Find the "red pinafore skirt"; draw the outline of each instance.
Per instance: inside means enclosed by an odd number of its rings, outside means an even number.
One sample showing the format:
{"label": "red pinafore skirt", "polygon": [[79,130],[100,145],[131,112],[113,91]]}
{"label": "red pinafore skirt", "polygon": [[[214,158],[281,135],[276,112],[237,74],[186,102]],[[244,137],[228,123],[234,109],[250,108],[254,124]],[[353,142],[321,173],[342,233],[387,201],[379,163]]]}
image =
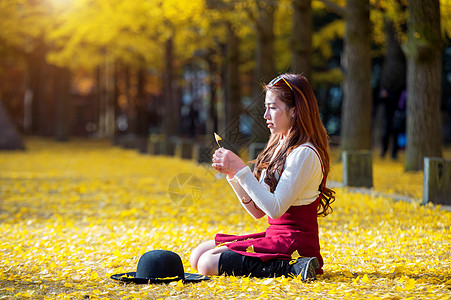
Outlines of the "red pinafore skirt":
{"label": "red pinafore skirt", "polygon": [[[237,253],[247,256],[258,257],[264,262],[273,259],[279,259],[290,260],[293,253],[297,250],[300,255],[306,257],[317,257],[320,267],[315,273],[322,274],[323,259],[320,253],[320,249],[317,218],[317,210],[321,195],[309,205],[297,206],[292,206],[280,217],[276,219],[268,218],[269,226],[265,232],[243,235],[231,235],[218,233],[215,237],[215,241],[216,245],[224,244],[231,250]],[[249,252],[245,251],[252,245],[254,252]]]}

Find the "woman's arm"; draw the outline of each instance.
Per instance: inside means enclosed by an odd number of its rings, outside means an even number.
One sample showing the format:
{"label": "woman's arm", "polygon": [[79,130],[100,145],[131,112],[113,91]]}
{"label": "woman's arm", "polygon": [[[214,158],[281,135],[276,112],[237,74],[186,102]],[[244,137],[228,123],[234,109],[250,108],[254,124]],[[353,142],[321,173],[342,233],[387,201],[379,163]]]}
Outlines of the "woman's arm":
{"label": "woman's arm", "polygon": [[256,219],[262,218],[265,214],[264,212],[257,207],[249,196],[241,186],[236,179],[228,177],[227,175],[227,180],[231,186],[240,201],[241,205],[246,209],[246,211]]}
{"label": "woman's arm", "polygon": [[265,214],[274,219],[280,217],[297,199],[302,193],[309,182],[313,180],[317,188],[321,182],[322,178],[321,164],[318,157],[311,148],[303,147],[298,147],[291,152],[286,159],[285,168],[281,175],[277,186],[273,194],[261,184],[258,181],[252,173],[249,167],[244,167],[235,174],[234,177],[243,189],[255,203]]}
{"label": "woman's arm", "polygon": [[242,160],[235,154],[232,151],[221,148],[216,150],[213,156],[212,161],[212,167],[218,171],[223,173],[227,175],[227,179],[241,203],[248,213],[257,219],[262,217],[266,214],[260,210],[254,203],[247,193],[243,189],[239,183],[233,177],[237,171],[241,169],[246,166]]}

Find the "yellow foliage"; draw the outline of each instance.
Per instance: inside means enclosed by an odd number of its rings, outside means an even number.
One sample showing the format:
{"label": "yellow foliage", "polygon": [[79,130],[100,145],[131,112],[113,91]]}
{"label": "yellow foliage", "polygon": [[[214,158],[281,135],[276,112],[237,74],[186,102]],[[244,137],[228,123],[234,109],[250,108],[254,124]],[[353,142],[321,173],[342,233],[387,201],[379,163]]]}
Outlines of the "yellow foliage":
{"label": "yellow foliage", "polygon": [[329,58],[332,54],[332,50],[329,41],[334,39],[343,38],[344,34],[345,25],[343,20],[335,20],[324,26],[313,36],[313,47],[319,50],[324,58]]}
{"label": "yellow foliage", "polygon": [[291,255],[291,259],[295,260],[301,257],[301,256],[298,251],[299,250],[295,250]]}
{"label": "yellow foliage", "polygon": [[[295,278],[284,277],[265,279],[238,277],[213,276],[211,280],[193,284],[178,282],[150,285],[119,284],[108,277],[114,274],[135,271],[140,256],[151,249],[167,249],[180,254],[186,272],[195,272],[187,262],[192,249],[205,240],[212,239],[217,232],[243,234],[263,231],[267,225],[266,220],[255,220],[245,213],[225,179],[216,179],[216,173],[209,167],[171,157],[142,155],[134,151],[111,147],[108,142],[77,140],[64,144],[32,139],[27,142],[28,151],[22,152],[1,152],[0,157],[0,292],[1,298],[66,299],[104,299],[235,298],[312,299],[329,298],[350,299],[354,298],[383,299],[449,299],[451,252],[451,212],[430,206],[419,206],[417,202],[392,201],[391,197],[354,192],[343,188],[336,188],[337,196],[332,215],[319,219],[321,250],[325,261],[324,272],[316,281],[306,284]],[[387,193],[386,188],[407,195],[421,195],[420,188],[410,183],[420,179],[417,173],[402,174],[401,164],[386,160],[375,159],[375,189]],[[168,192],[170,181],[180,173],[194,173],[202,184],[203,194],[192,206],[182,207],[171,201]],[[340,166],[334,162],[332,177],[338,180],[337,170]]]}
{"label": "yellow foliage", "polygon": [[315,72],[313,75],[313,82],[320,82],[324,84],[338,84],[343,81],[344,76],[342,70],[339,68],[333,68],[325,71]]}
{"label": "yellow foliage", "polygon": [[[75,69],[80,67],[90,69],[103,65],[108,61],[120,61],[130,66],[147,66],[160,71],[164,67],[164,42],[170,38],[174,39],[176,59],[182,61],[191,60],[199,50],[214,49],[218,50],[220,44],[225,43],[224,24],[230,23],[241,41],[240,54],[243,62],[240,66],[241,72],[249,72],[254,65],[253,57],[255,49],[257,5],[262,5],[263,1],[215,1],[193,0],[189,1],[171,0],[150,0],[146,1],[134,0],[121,1],[117,0],[54,0],[36,1],[9,0],[0,2],[0,38],[3,47],[19,48],[27,52],[33,52],[37,39],[43,38],[50,51],[46,57],[50,63]],[[281,71],[289,67],[291,54],[290,45],[292,26],[292,1],[281,0],[275,2],[275,21],[274,26],[275,38],[276,68]],[[373,26],[373,41],[382,47],[385,43],[383,28],[384,19],[388,18],[393,21],[400,39],[405,40],[401,30],[406,19],[406,13],[401,10],[398,1],[371,0],[371,19]],[[314,64],[321,65],[332,54],[329,40],[344,37],[344,23],[342,19],[338,19],[313,32]],[[444,33],[451,34],[451,6],[448,0],[440,0],[441,22]],[[316,12],[326,13],[331,12],[322,1],[312,1],[312,9]],[[229,9],[212,9],[206,7],[208,3],[226,3]],[[345,7],[346,0],[333,0],[338,6]],[[224,58],[217,55],[214,61],[222,64]]]}
{"label": "yellow foliage", "polygon": [[440,0],[441,23],[441,24],[444,35],[445,33],[447,36],[451,36],[451,4],[449,0]]}

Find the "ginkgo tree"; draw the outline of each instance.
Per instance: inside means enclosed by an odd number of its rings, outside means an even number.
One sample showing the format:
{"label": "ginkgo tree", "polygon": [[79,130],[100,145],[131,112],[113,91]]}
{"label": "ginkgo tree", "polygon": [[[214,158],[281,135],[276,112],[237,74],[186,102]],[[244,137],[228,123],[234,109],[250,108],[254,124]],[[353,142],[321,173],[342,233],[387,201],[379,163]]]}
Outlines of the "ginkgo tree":
{"label": "ginkgo tree", "polygon": [[[35,101],[26,101],[23,126],[25,132],[42,132],[48,129],[44,125],[45,113],[45,109],[38,109],[38,103],[47,96],[46,91],[48,85],[46,79],[50,71],[45,61],[45,53],[46,45],[44,40],[45,32],[51,27],[52,21],[49,17],[49,11],[42,1],[37,0],[29,1],[21,1],[11,0],[9,1],[1,1],[0,6],[0,57],[6,62],[11,61],[16,69],[25,73],[24,79],[26,88],[20,93],[24,93],[26,100],[33,98]],[[11,78],[5,77],[9,87],[16,85],[21,86],[21,84],[10,82]]]}
{"label": "ginkgo tree", "polygon": [[[224,93],[224,102],[219,104],[210,99],[209,116],[213,118],[215,109],[232,115],[239,115],[242,96],[253,96],[252,90],[257,88],[265,76],[273,77],[280,72],[290,70],[302,72],[296,69],[296,47],[311,38],[311,49],[306,51],[303,59],[312,63],[312,82],[332,82],[339,84],[343,77],[340,69],[327,70],[326,62],[332,54],[329,40],[344,37],[345,25],[343,19],[337,18],[311,33],[296,37],[297,31],[295,24],[298,18],[295,12],[297,4],[310,5],[313,13],[333,13],[343,17],[345,0],[292,1],[214,0],[177,1],[173,0],[124,1],[78,0],[11,0],[1,2],[0,37],[3,49],[21,49],[29,62],[28,68],[33,75],[30,84],[33,91],[33,114],[45,112],[47,94],[46,89],[38,88],[50,78],[59,78],[69,69],[76,74],[83,70],[97,74],[97,78],[101,79],[97,90],[101,93],[103,111],[102,122],[105,133],[111,134],[115,126],[115,102],[119,92],[129,106],[138,105],[145,94],[142,90],[152,85],[154,90],[163,91],[164,101],[163,127],[168,134],[177,134],[180,109],[179,89],[184,83],[182,77],[185,67],[195,63],[197,68],[206,70],[210,90]],[[400,37],[400,41],[404,41],[406,36],[401,29],[407,16],[396,8],[398,1],[370,0],[372,33],[372,43],[378,45],[376,49],[383,49],[384,40],[383,25],[385,18],[391,18]],[[450,6],[441,0],[442,26],[446,32],[450,33]],[[117,88],[118,80],[130,81],[126,89]],[[266,55],[259,62],[256,55],[265,51]],[[37,114],[32,120],[47,119]],[[222,125],[232,123],[230,116]]]}
{"label": "ginkgo tree", "polygon": [[[175,60],[173,51],[167,51],[174,48],[171,44],[176,40],[178,45],[193,45],[192,40],[188,43],[187,37],[192,37],[192,28],[196,28],[196,22],[200,20],[202,3],[198,1],[190,1],[181,6],[181,2],[169,1],[84,1],[75,1],[70,8],[59,6],[60,10],[69,9],[71,13],[59,15],[61,25],[49,34],[49,38],[56,46],[53,52],[49,54],[49,60],[58,64],[65,64],[72,67],[97,68],[101,66],[107,66],[119,62],[135,70],[146,70],[150,68],[162,74],[165,94],[165,127],[169,129],[177,118],[177,107],[174,103],[172,87],[175,82],[171,75]],[[182,61],[188,56],[192,55],[193,47],[182,46],[184,51],[175,48],[177,58]],[[107,106],[111,106],[113,102],[109,101]],[[172,135],[175,130],[169,130]],[[113,123],[106,125],[112,127]],[[114,118],[110,117],[111,122]]]}

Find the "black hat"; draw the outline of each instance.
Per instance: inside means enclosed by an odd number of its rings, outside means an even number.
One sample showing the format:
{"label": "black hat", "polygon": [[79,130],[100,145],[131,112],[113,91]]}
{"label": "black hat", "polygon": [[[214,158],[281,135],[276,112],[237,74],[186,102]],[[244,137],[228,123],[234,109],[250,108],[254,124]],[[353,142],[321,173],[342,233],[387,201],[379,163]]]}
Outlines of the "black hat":
{"label": "black hat", "polygon": [[132,272],[112,275],[110,279],[118,280],[124,282],[132,282],[140,284],[149,283],[162,283],[183,280],[186,282],[194,282],[209,279],[209,277],[197,274],[185,273],[181,259],[179,255],[171,251],[165,250],[152,250],[141,256],[138,263],[136,272]]}

